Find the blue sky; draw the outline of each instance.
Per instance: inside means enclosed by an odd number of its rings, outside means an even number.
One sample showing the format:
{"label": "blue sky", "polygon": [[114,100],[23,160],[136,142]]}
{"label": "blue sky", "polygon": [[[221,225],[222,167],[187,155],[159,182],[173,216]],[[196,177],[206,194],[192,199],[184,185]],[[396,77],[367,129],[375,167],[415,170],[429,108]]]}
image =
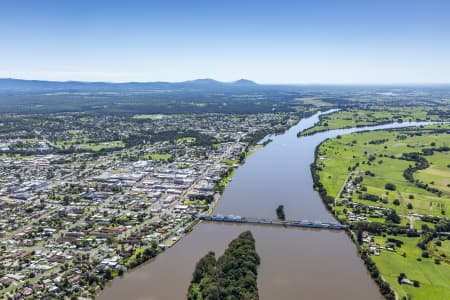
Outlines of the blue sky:
{"label": "blue sky", "polygon": [[340,84],[391,83],[450,83],[450,1],[361,0],[267,1],[241,1],[150,0],[146,1],[60,0],[0,0],[0,77],[9,77],[33,79],[101,81],[180,81],[198,78],[213,78],[225,81],[247,78],[263,83],[336,83]]}

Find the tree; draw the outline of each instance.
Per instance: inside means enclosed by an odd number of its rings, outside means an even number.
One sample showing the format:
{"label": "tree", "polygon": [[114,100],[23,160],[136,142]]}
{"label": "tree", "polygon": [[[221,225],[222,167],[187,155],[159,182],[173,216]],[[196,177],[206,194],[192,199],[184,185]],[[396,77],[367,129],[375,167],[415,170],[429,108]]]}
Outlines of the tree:
{"label": "tree", "polygon": [[386,220],[389,221],[390,221],[394,223],[399,224],[401,223],[401,219],[399,215],[397,214],[395,210],[393,210],[387,215]]}
{"label": "tree", "polygon": [[151,243],[151,248],[154,250],[156,250],[158,245],[156,240],[152,240]]}
{"label": "tree", "polygon": [[358,228],[357,233],[357,240],[360,245],[363,243],[362,229],[360,228]]}
{"label": "tree", "polygon": [[394,191],[396,190],[396,186],[394,184],[390,183],[386,183],[385,185],[385,189],[389,190]]}
{"label": "tree", "polygon": [[260,263],[260,259],[255,248],[255,241],[250,231],[247,231],[240,234],[235,240],[231,241],[223,255],[216,260],[213,252],[210,252],[197,263],[188,292],[187,300],[196,300],[203,299],[207,300],[230,299],[259,299],[257,285],[257,267]]}
{"label": "tree", "polygon": [[276,212],[278,219],[283,220],[285,220],[284,206],[283,205],[279,205],[276,210]]}
{"label": "tree", "polygon": [[105,270],[104,278],[108,280],[109,280],[113,278],[111,269],[109,268]]}
{"label": "tree", "polygon": [[401,284],[401,282],[405,277],[406,279],[406,277],[405,273],[400,273],[397,279],[399,284]]}
{"label": "tree", "polygon": [[214,275],[214,269],[216,266],[216,262],[215,253],[210,251],[202,258],[197,262],[192,278],[192,283],[200,283],[200,282],[205,276],[210,275]]}

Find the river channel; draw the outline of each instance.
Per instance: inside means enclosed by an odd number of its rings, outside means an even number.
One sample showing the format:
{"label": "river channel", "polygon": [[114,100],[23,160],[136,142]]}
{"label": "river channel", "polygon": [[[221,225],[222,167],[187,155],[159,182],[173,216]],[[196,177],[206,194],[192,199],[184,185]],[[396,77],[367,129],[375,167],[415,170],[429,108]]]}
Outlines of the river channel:
{"label": "river channel", "polygon": [[[355,246],[345,232],[302,228],[289,228],[236,224],[200,223],[176,244],[153,260],[134,269],[108,283],[99,296],[99,300],[133,299],[138,300],[171,300],[184,299],[196,262],[211,249],[218,255],[222,254],[228,243],[242,231],[251,230],[256,240],[256,247],[261,259],[261,264],[258,270],[258,283],[260,299],[367,299],[382,299],[377,287],[369,275],[362,261],[359,257]],[[281,135],[270,137],[273,141],[247,159],[246,163],[238,169],[215,209],[215,214],[231,214],[249,217],[261,217],[276,218],[275,209],[280,204],[284,205],[287,219],[329,222],[335,221],[332,215],[327,211],[313,185],[309,166],[314,160],[314,150],[323,140],[340,135],[360,131],[403,127],[428,123],[396,123],[376,126],[326,131],[309,136],[297,138],[297,132],[312,126],[319,120],[320,112],[310,117],[304,119]]]}

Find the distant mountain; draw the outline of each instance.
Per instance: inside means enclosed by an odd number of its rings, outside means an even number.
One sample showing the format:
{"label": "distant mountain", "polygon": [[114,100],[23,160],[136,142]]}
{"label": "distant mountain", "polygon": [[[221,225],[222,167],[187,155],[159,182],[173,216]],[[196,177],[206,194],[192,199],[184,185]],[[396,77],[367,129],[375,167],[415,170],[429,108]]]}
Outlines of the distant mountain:
{"label": "distant mountain", "polygon": [[213,79],[207,78],[205,79],[196,79],[194,80],[181,82],[181,84],[190,84],[207,85],[219,85],[224,84],[221,82]]}
{"label": "distant mountain", "polygon": [[239,80],[238,80],[232,83],[232,84],[242,86],[257,86],[258,84],[253,81],[246,79],[241,79]]}
{"label": "distant mountain", "polygon": [[119,83],[103,82],[59,81],[26,80],[20,79],[4,78],[6,79],[0,79],[0,92],[44,92],[106,92],[110,91],[119,92],[144,91],[171,90],[180,90],[219,89],[253,89],[263,87],[250,80],[242,79],[232,82],[222,82],[207,78],[205,79],[199,79],[181,82],[131,82]]}

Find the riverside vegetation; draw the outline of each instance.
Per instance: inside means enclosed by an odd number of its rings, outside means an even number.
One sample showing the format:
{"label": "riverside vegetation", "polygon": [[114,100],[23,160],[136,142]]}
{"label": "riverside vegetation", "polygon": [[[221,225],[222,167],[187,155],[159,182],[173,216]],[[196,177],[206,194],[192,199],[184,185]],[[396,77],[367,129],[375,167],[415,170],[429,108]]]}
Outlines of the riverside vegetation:
{"label": "riverside vegetation", "polygon": [[358,246],[361,256],[374,279],[378,284],[383,295],[389,299],[450,299],[450,270],[449,241],[450,222],[448,218],[450,201],[450,124],[408,128],[357,133],[340,136],[326,141],[319,146],[316,152],[316,162],[311,166],[315,186],[328,207],[341,222],[350,225],[350,235]]}
{"label": "riverside vegetation", "polygon": [[279,205],[276,210],[276,212],[278,219],[283,220],[285,220],[285,216],[284,207],[283,205]]}
{"label": "riverside vegetation", "polygon": [[257,268],[260,263],[260,259],[255,248],[255,241],[250,231],[245,231],[230,243],[223,256],[216,259],[214,252],[210,252],[198,261],[196,266],[188,292],[187,299],[192,300],[237,299],[245,299],[252,300],[259,299],[257,284]]}

